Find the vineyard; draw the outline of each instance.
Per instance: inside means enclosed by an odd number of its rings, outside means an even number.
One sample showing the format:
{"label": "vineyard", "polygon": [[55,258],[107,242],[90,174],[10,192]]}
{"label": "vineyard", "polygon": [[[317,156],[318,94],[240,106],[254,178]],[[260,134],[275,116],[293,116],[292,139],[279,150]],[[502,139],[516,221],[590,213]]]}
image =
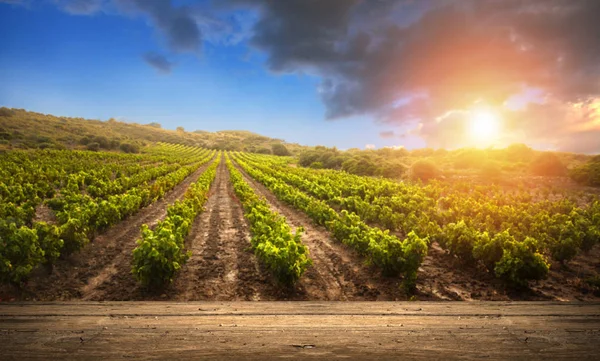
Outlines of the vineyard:
{"label": "vineyard", "polygon": [[597,300],[600,295],[600,199],[592,193],[519,187],[507,189],[497,185],[474,185],[467,182],[411,182],[355,175],[343,171],[297,167],[294,158],[231,151],[227,152],[158,142],[138,154],[65,150],[14,150],[0,154],[0,300],[352,300],[513,300]]}

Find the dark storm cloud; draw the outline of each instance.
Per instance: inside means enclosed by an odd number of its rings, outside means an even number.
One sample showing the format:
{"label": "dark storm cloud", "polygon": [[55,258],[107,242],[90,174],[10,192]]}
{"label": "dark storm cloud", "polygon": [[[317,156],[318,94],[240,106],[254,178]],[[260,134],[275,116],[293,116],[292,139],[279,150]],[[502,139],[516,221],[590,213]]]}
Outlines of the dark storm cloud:
{"label": "dark storm cloud", "polygon": [[153,23],[165,38],[169,46],[173,51],[180,52],[195,52],[200,49],[202,37],[198,26],[188,7],[175,7],[171,0],[113,0],[119,9],[126,12],[136,12],[141,13],[149,17]]}
{"label": "dark storm cloud", "polygon": [[[440,117],[450,111],[464,109],[479,101],[498,106],[526,86],[542,88],[555,102],[569,104],[600,96],[600,0],[519,0],[377,1],[237,0],[234,4],[250,4],[259,9],[260,19],[255,25],[251,45],[265,52],[269,69],[278,72],[307,72],[323,78],[318,90],[326,107],[326,117],[333,119],[363,114],[374,115],[379,121],[398,123],[418,120],[421,124],[420,135],[433,140],[442,136]],[[528,135],[544,137],[542,129],[565,129],[561,126],[541,125],[545,120],[537,119],[524,130]],[[451,129],[461,128],[459,115],[444,118]],[[547,121],[562,124],[570,120],[551,116]],[[415,94],[424,95],[398,105],[398,101]],[[539,105],[551,109],[552,105]]]}
{"label": "dark storm cloud", "polygon": [[[431,105],[442,111],[450,106],[460,106],[482,97],[491,102],[503,101],[523,83],[547,87],[560,96],[577,99],[600,92],[598,84],[600,49],[600,0],[471,1],[406,2],[400,1],[349,1],[345,0],[319,1],[304,0],[272,1],[248,0],[235,2],[253,4],[261,8],[261,17],[254,29],[253,45],[267,53],[269,69],[276,71],[292,71],[312,70],[324,77],[321,91],[331,119],[361,113],[379,113],[395,109],[390,105],[399,98],[416,91],[424,91],[437,100]],[[415,14],[417,4],[428,4],[429,8]],[[403,14],[413,18],[413,23],[405,26],[396,25],[407,21]],[[388,16],[395,13],[397,18]]]}
{"label": "dark storm cloud", "polygon": [[148,64],[156,69],[160,72],[165,73],[170,73],[172,69],[173,65],[167,58],[162,55],[153,52],[149,52],[145,54],[144,53],[143,58]]}
{"label": "dark storm cloud", "polygon": [[277,71],[292,71],[298,67],[309,66],[327,67],[342,61],[342,55],[337,48],[339,41],[344,39],[348,31],[350,9],[359,2],[355,0],[332,0],[328,1],[312,0],[290,0],[286,1],[268,1],[264,10],[264,15],[254,27],[255,35],[252,40],[252,44],[269,54],[268,64],[271,69]]}

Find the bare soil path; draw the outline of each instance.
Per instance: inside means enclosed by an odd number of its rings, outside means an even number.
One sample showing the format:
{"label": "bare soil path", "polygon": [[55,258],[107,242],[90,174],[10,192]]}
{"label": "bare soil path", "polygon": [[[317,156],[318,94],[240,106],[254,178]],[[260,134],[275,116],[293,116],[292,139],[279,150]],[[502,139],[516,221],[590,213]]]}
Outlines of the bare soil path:
{"label": "bare soil path", "polygon": [[182,303],[160,302],[72,302],[68,303],[28,303],[0,304],[0,352],[3,360],[45,359],[62,360],[150,359],[235,360],[261,360],[287,358],[307,360],[328,360],[339,358],[358,360],[452,360],[456,359],[521,360],[600,360],[600,303],[502,302],[197,302]]}
{"label": "bare soil path", "polygon": [[250,247],[250,234],[248,225],[243,215],[243,210],[233,191],[228,169],[223,158],[218,168],[205,208],[194,224],[187,241],[186,248],[192,251],[192,256],[183,267],[172,288],[167,293],[168,298],[181,301],[198,300],[267,300],[276,299],[278,292],[268,272],[259,265]]}
{"label": "bare soil path", "polygon": [[302,236],[302,241],[309,249],[313,264],[300,280],[297,289],[297,293],[291,297],[298,300],[391,300],[406,299],[406,294],[399,288],[401,279],[384,277],[378,270],[365,265],[365,261],[352,250],[334,240],[331,234],[324,227],[315,225],[307,215],[278,200],[274,194],[261,184],[250,177],[241,167],[237,166],[244,178],[258,194],[266,198],[274,211],[286,217],[288,224],[294,228],[303,227],[305,231]]}
{"label": "bare soil path", "polygon": [[209,161],[176,186],[161,199],[142,209],[132,216],[122,221],[96,237],[93,241],[80,252],[63,259],[58,260],[50,274],[43,268],[36,270],[23,290],[17,290],[11,286],[5,285],[0,285],[0,299],[47,300],[94,299],[122,299],[124,294],[130,293],[135,281],[130,272],[131,268],[131,252],[136,246],[135,241],[140,235],[140,228],[142,224],[154,225],[166,216],[166,210],[167,206],[183,196],[188,186],[196,180],[211,162]]}

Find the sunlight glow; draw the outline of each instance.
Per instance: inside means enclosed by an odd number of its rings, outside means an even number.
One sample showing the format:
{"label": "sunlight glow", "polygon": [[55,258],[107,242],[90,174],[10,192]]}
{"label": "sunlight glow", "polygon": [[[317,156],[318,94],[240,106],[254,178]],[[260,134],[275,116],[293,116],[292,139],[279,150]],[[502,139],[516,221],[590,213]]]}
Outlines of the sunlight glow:
{"label": "sunlight glow", "polygon": [[496,113],[489,109],[473,109],[470,113],[468,128],[471,137],[479,143],[488,143],[498,138],[500,130],[500,117]]}

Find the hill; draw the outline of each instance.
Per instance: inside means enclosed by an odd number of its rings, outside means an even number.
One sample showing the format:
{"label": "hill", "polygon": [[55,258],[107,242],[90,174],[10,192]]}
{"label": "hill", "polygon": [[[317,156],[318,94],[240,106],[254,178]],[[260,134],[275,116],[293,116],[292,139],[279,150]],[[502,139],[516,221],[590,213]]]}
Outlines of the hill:
{"label": "hill", "polygon": [[187,131],[180,127],[176,130],[163,129],[159,123],[140,124],[123,122],[111,118],[106,121],[58,116],[27,111],[23,109],[0,108],[0,149],[29,149],[33,148],[68,149],[120,149],[127,152],[133,152],[149,143],[160,142],[179,144],[222,150],[235,150],[260,153],[273,153],[273,145],[282,145],[293,154],[297,153],[306,147],[253,133],[248,131],[230,130],[211,132],[201,130]]}
{"label": "hill", "polygon": [[[453,150],[427,148],[408,150],[401,147],[372,150],[349,149],[345,151],[321,146],[308,147],[244,130],[227,130],[212,132],[201,130],[187,131],[180,126],[175,130],[163,129],[160,123],[143,124],[122,122],[112,118],[106,121],[57,116],[27,111],[22,109],[0,108],[0,149],[69,149],[112,150],[135,153],[147,146],[159,142],[199,147],[218,150],[228,150],[280,155],[294,155],[298,165],[304,167],[336,169],[359,175],[393,178],[417,178],[425,181],[433,178],[468,179],[496,183],[523,177],[540,176],[554,180],[568,176],[582,185],[596,186],[600,185],[600,177],[598,157],[582,154],[534,150],[523,144],[515,144],[503,149],[491,148],[485,149],[465,148]],[[533,180],[537,182],[542,181],[538,178]]]}

